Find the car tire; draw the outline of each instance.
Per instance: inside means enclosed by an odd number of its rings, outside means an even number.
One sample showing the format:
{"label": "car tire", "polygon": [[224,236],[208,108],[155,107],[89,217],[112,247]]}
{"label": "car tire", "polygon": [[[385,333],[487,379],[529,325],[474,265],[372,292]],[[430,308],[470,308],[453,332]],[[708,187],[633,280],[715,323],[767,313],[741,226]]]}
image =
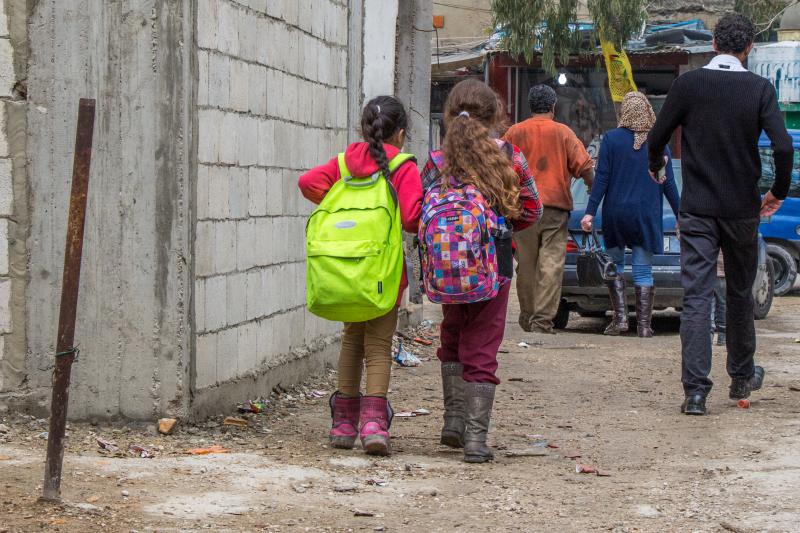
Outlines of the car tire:
{"label": "car tire", "polygon": [[767,272],[766,279],[762,281],[765,286],[756,291],[754,311],[754,319],[759,320],[767,319],[775,294],[775,262],[768,257],[767,260]]}
{"label": "car tire", "polygon": [[793,287],[798,274],[798,270],[797,263],[792,255],[782,246],[778,244],[768,243],[767,248],[768,256],[773,260],[774,264],[775,289],[774,294],[781,297],[791,291]]}
{"label": "car tire", "polygon": [[559,304],[558,310],[554,319],[554,328],[562,330],[566,329],[569,320],[570,310],[567,300],[562,298]]}

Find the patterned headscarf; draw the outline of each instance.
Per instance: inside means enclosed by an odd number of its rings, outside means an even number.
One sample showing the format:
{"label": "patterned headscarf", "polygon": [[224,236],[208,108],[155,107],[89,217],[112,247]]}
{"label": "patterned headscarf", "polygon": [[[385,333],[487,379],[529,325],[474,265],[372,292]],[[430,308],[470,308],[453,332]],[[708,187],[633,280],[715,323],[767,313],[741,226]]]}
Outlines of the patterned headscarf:
{"label": "patterned headscarf", "polygon": [[640,92],[629,92],[624,97],[621,107],[619,126],[632,130],[634,133],[634,149],[638,151],[646,141],[648,133],[656,121],[656,117],[651,104],[645,95]]}

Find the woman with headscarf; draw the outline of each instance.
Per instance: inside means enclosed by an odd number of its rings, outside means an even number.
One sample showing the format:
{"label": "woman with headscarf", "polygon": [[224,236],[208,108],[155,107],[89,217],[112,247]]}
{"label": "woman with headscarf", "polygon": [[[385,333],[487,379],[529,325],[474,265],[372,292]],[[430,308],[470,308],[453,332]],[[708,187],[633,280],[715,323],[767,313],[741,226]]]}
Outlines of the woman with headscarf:
{"label": "woman with headscarf", "polygon": [[665,149],[666,169],[666,182],[657,184],[649,175],[647,136],[656,119],[652,106],[645,95],[639,92],[630,92],[623,99],[618,129],[607,132],[602,141],[591,196],[581,223],[583,231],[591,231],[598,207],[603,201],[602,228],[606,249],[616,264],[618,275],[608,285],[614,316],[604,334],[618,335],[628,330],[628,314],[624,273],[626,247],[632,250],[632,276],[634,281],[638,337],[652,337],[651,318],[655,291],[652,272],[653,255],[663,253],[663,204],[662,195],[666,197],[673,211],[678,214],[680,198],[672,169],[669,148]]}

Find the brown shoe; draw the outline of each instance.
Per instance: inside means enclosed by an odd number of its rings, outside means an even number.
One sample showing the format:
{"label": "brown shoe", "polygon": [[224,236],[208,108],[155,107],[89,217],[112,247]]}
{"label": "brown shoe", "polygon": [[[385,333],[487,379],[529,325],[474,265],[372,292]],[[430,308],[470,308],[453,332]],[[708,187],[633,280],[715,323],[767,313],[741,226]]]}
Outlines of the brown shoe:
{"label": "brown shoe", "polygon": [[607,327],[604,332],[605,335],[616,336],[628,331],[629,327],[628,318],[628,311],[626,297],[626,283],[623,276],[617,276],[614,280],[607,283],[608,289],[613,311],[613,316],[612,321]]}
{"label": "brown shoe", "polygon": [[653,337],[654,332],[651,326],[652,313],[654,304],[655,288],[653,287],[635,286],[636,302],[637,330],[639,338],[648,338]]}

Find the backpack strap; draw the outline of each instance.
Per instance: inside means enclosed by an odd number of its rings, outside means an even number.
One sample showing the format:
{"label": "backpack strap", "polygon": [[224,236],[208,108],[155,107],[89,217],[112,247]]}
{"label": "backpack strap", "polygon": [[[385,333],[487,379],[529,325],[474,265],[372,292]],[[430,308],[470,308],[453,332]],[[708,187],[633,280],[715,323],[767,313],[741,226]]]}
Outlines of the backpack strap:
{"label": "backpack strap", "polygon": [[[417,160],[413,154],[405,153],[399,153],[390,160],[388,165],[390,173],[393,173],[401,166],[408,161]],[[338,163],[340,175],[342,179],[348,178],[352,176],[346,164],[344,152],[338,154]]]}
{"label": "backpack strap", "polygon": [[351,174],[346,164],[345,159],[345,153],[343,152],[338,154],[338,163],[340,175],[341,179],[343,179],[351,177]]}

